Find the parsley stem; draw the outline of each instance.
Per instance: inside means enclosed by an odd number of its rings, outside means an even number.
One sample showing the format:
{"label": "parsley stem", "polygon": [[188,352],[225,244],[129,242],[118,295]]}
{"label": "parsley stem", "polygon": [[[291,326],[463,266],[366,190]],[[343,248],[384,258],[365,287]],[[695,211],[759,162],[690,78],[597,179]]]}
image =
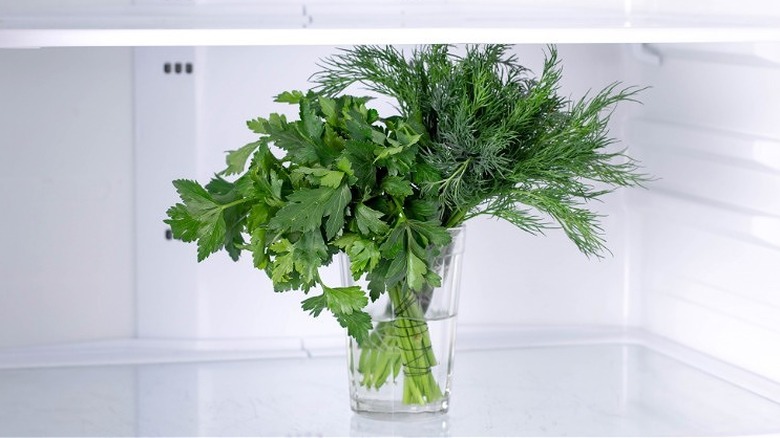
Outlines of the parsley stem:
{"label": "parsley stem", "polygon": [[236,200],[226,204],[221,204],[220,207],[222,210],[238,205],[242,204],[250,200],[248,199],[250,198],[242,198],[237,200]]}
{"label": "parsley stem", "polygon": [[393,197],[392,198],[392,199],[395,205],[398,210],[398,214],[401,219],[402,223],[406,218],[403,205],[401,204],[397,198]]}
{"label": "parsley stem", "polygon": [[389,289],[388,293],[393,306],[394,316],[394,324],[401,354],[404,376],[403,403],[408,404],[428,404],[440,400],[443,396],[441,389],[433,374],[432,369],[437,363],[433,350],[428,327],[422,307],[415,293],[407,287],[400,285]]}

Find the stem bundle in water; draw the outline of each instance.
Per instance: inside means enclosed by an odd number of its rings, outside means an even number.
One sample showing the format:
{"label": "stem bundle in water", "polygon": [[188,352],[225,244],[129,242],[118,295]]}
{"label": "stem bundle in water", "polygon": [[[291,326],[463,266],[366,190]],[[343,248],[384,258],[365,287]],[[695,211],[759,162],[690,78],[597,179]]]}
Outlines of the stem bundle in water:
{"label": "stem bundle in water", "polygon": [[401,353],[401,360],[404,376],[403,403],[424,405],[440,400],[443,396],[441,389],[433,374],[432,369],[437,363],[433,350],[427,323],[424,317],[424,311],[415,293],[411,290],[404,286],[397,286],[388,290],[390,299],[394,309],[394,319],[395,333]]}

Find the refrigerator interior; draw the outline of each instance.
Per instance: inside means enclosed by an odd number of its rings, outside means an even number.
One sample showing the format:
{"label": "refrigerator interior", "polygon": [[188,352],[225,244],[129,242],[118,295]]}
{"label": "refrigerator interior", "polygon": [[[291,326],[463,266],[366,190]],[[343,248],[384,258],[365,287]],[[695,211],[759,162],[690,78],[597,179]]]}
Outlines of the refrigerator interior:
{"label": "refrigerator interior", "polygon": [[[532,9],[535,26],[511,28],[521,12],[500,1],[490,2],[465,26],[451,21],[474,9],[465,2],[439,2],[441,10],[414,3],[380,2],[384,17],[358,23],[362,8],[340,19],[330,8],[349,4],[319,1],[298,5],[274,4],[269,12],[247,2],[234,2],[211,24],[216,4],[142,2],[98,7],[85,1],[71,7],[2,5],[0,25],[0,198],[3,207],[0,231],[0,435],[666,435],[754,435],[780,432],[780,171],[780,37],[776,10],[750,1],[739,11],[725,3],[674,5],[663,2],[611,2],[607,8],[563,3]],[[557,43],[565,73],[562,93],[576,98],[616,81],[646,87],[639,104],[623,104],[613,115],[612,132],[655,179],[644,189],[618,190],[598,205],[611,254],[600,260],[583,257],[558,229],[536,238],[495,220],[480,219],[468,224],[452,407],[446,416],[413,423],[381,422],[349,412],[343,331],[324,314],[315,320],[299,309],[303,293],[274,294],[269,280],[244,258],[236,264],[220,253],[198,265],[194,247],[166,238],[165,209],[177,200],[170,180],[183,177],[206,180],[224,164],[224,152],[254,140],[243,121],[272,112],[295,113],[270,99],[283,90],[306,89],[318,59],[349,43],[380,42],[396,43],[457,42],[465,36],[516,43],[513,50],[535,73],[540,71],[547,41]],[[399,13],[407,26],[451,27],[450,32],[405,34],[396,27]],[[253,19],[282,22],[260,28],[270,34],[236,32]],[[285,33],[284,26],[340,31],[336,34]],[[336,284],[340,268],[334,263],[323,276]],[[390,102],[376,101],[378,110],[392,111]],[[144,32],[167,27],[168,33]]]}

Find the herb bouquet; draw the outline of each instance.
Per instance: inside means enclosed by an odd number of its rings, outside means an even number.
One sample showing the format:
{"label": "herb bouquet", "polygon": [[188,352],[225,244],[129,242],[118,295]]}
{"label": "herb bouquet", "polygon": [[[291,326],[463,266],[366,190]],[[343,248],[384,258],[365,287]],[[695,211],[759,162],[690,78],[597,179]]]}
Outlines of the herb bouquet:
{"label": "herb bouquet", "polygon": [[[182,201],[167,211],[174,238],[197,243],[198,261],[223,248],[236,261],[243,250],[251,253],[255,267],[266,271],[277,291],[318,289],[319,294],[303,299],[302,308],[316,316],[327,309],[347,331],[354,345],[353,409],[376,409],[360,397],[401,384],[403,389],[389,407],[412,412],[447,410],[449,364],[439,365],[426,317],[455,256],[452,240],[461,238],[459,227],[469,219],[483,214],[507,220],[526,232],[537,233],[558,225],[585,254],[599,256],[605,249],[597,215],[584,204],[620,186],[636,186],[644,180],[635,163],[621,151],[611,151],[607,125],[614,104],[633,99],[638,89],[611,87],[572,103],[557,94],[561,73],[555,49],[551,47],[539,79],[533,78],[504,45],[468,46],[463,54],[456,56],[450,46],[436,45],[416,49],[408,57],[393,47],[358,46],[323,60],[312,92],[282,92],[275,101],[298,106],[298,121],[276,114],[246,122],[259,139],[227,154],[227,167],[204,186],[189,180],[173,181]],[[346,253],[352,278],[364,280],[365,287],[325,285],[317,272],[341,252]],[[382,117],[367,105],[370,99],[341,94],[354,83],[395,100],[399,114]],[[388,319],[375,322],[366,310],[369,301],[387,300]],[[435,374],[435,367],[446,366],[443,373]]]}

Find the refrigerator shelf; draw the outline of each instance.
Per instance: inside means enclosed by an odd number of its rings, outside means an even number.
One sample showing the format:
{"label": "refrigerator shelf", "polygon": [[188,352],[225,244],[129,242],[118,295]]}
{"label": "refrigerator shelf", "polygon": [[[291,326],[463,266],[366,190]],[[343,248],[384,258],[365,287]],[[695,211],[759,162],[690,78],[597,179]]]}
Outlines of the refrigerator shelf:
{"label": "refrigerator shelf", "polygon": [[389,0],[371,2],[310,0],[305,2],[290,2],[278,0],[260,2],[242,1],[220,2],[167,2],[141,1],[134,4],[54,6],[43,8],[22,5],[0,5],[0,47],[140,46],[334,45],[380,43],[399,44],[485,42],[523,43],[636,43],[780,41],[780,8],[755,0],[732,5],[723,2],[713,5],[704,1],[675,2],[669,1],[595,1],[560,0],[551,2],[494,0],[483,2],[460,0],[421,2]]}
{"label": "refrigerator shelf", "polygon": [[447,415],[414,422],[388,422],[355,415],[349,410],[345,360],[337,338],[285,342],[185,343],[178,341],[129,341],[65,347],[7,350],[0,355],[0,436],[67,435],[91,436],[114,435],[270,435],[279,436],[412,435],[435,436],[577,435],[626,436],[756,435],[780,432],[780,385],[642,331],[603,328],[534,328],[508,329],[463,327],[459,340],[451,410]]}

